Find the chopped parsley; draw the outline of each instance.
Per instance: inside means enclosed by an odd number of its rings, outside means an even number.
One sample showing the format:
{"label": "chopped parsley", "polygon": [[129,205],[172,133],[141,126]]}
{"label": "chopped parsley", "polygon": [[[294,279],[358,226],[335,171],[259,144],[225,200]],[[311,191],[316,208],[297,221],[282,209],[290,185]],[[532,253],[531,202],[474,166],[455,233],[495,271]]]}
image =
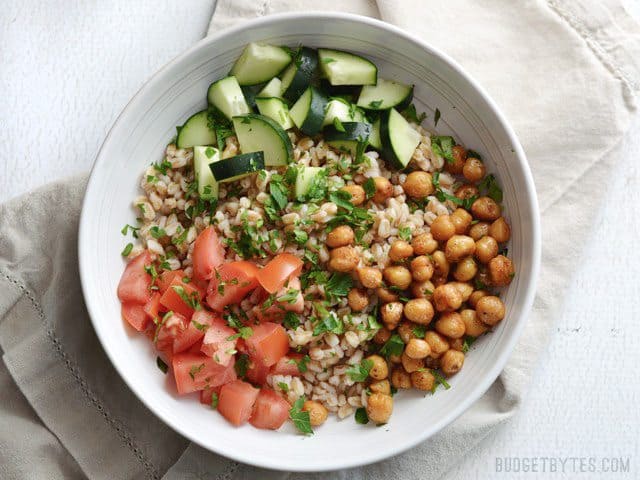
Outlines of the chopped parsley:
{"label": "chopped parsley", "polygon": [[140,229],[139,227],[135,227],[131,225],[127,224],[121,229],[121,233],[123,236],[127,234],[129,230],[131,231],[132,235],[134,238],[138,238],[138,232]]}
{"label": "chopped parsley", "polygon": [[191,321],[197,330],[201,331],[205,331],[209,326],[210,325],[200,323],[195,320],[192,319]]}
{"label": "chopped parsley", "polygon": [[346,132],[346,131],[342,123],[338,117],[334,117],[333,121],[333,125],[336,130],[336,131],[341,132]]}
{"label": "chopped parsley", "polygon": [[404,343],[401,337],[397,334],[393,334],[380,350],[380,354],[386,357],[395,356],[400,356],[404,349]]}
{"label": "chopped parsley", "polygon": [[337,334],[341,334],[344,330],[344,326],[342,322],[334,311],[329,312],[322,306],[316,303],[316,312],[321,316],[314,327],[313,335],[317,336],[327,332],[331,332]]}
{"label": "chopped parsley", "polygon": [[168,369],[168,365],[158,356],[156,360],[157,367],[165,374],[167,373]]}
{"label": "chopped parsley", "polygon": [[124,248],[121,253],[121,255],[126,257],[127,256],[130,254],[133,248],[133,244],[132,243],[128,243]]}
{"label": "chopped parsley", "polygon": [[478,186],[480,190],[485,192],[487,196],[493,199],[496,203],[501,203],[503,199],[503,193],[501,189],[497,183],[495,176],[493,174],[489,174],[482,180]]}
{"label": "chopped parsley", "polygon": [[178,235],[174,238],[171,241],[173,245],[178,245],[182,244],[186,240],[188,232],[188,230],[181,227],[178,227],[179,230],[177,231]]}
{"label": "chopped parsley", "polygon": [[149,183],[153,184],[158,182],[158,180],[157,176],[151,175],[147,175],[146,178],[147,183]]}
{"label": "chopped parsley", "polygon": [[353,210],[354,207],[351,201],[352,195],[348,191],[342,190],[338,190],[329,194],[329,200],[337,205],[337,206],[342,208],[349,212]]}
{"label": "chopped parsley", "polygon": [[448,200],[457,205],[465,209],[469,210],[477,198],[478,197],[474,196],[468,198],[462,199],[443,191],[440,185],[439,180],[440,172],[433,172],[432,183],[436,189],[435,194],[436,198],[440,201],[443,202]]}
{"label": "chopped parsley", "polygon": [[250,338],[253,334],[254,333],[252,328],[250,327],[240,327],[237,333],[226,338],[227,341],[231,341],[240,338],[245,339]]}
{"label": "chopped parsley", "polygon": [[444,376],[441,375],[438,371],[434,370],[433,369],[432,373],[435,378],[435,382],[431,392],[434,394],[439,384],[440,385],[442,385],[447,391],[450,387],[450,386]]}
{"label": "chopped parsley", "polygon": [[292,233],[291,236],[295,243],[301,246],[305,244],[308,241],[309,237],[307,232],[303,230],[295,228]]}
{"label": "chopped parsley", "polygon": [[335,299],[337,297],[342,297],[346,296],[353,286],[353,279],[349,274],[334,272],[328,280],[324,287],[326,297],[331,300]]}
{"label": "chopped parsley", "polygon": [[285,315],[283,322],[283,325],[288,329],[296,329],[301,323],[298,317],[294,312],[288,311]]}
{"label": "chopped parsley", "polygon": [[195,380],[195,375],[199,373],[205,366],[205,364],[203,363],[199,365],[192,365],[189,371],[189,374],[192,380]]}
{"label": "chopped parsley", "polygon": [[166,175],[168,169],[171,169],[172,167],[171,163],[167,160],[166,159],[162,161],[163,162],[153,164],[154,169],[164,175]]}
{"label": "chopped parsley", "polygon": [[207,115],[208,122],[207,123],[209,129],[215,132],[218,147],[222,149],[225,144],[226,138],[233,136],[234,134],[231,121],[226,118],[217,108],[210,106]]}
{"label": "chopped parsley", "polygon": [[356,423],[361,424],[366,424],[370,421],[369,420],[365,407],[361,407],[356,410],[355,415],[355,419]]}
{"label": "chopped parsley", "polygon": [[282,382],[278,382],[277,385],[280,389],[281,390],[285,393],[286,393],[289,391],[289,387],[286,383]]}
{"label": "chopped parsley", "polygon": [[302,409],[306,398],[302,396],[295,401],[293,405],[289,411],[289,415],[294,424],[299,431],[305,434],[313,434],[310,422],[310,415],[308,411],[303,411]]}
{"label": "chopped parsley", "polygon": [[165,230],[157,226],[152,226],[149,231],[152,236],[156,239],[160,239],[162,237],[166,235],[166,234]]}
{"label": "chopped parsley", "polygon": [[291,359],[287,361],[287,363],[296,365],[300,373],[306,373],[308,369],[306,365],[310,362],[310,358],[309,355],[305,355],[298,361],[294,359]]}
{"label": "chopped parsley", "polygon": [[351,366],[346,370],[346,374],[355,382],[364,382],[368,378],[370,370],[373,366],[373,361],[368,359],[364,359],[360,364]]}
{"label": "chopped parsley", "polygon": [[269,186],[270,194],[275,206],[278,211],[284,209],[288,202],[288,188],[284,185],[282,176],[278,175],[273,175],[270,182]]}
{"label": "chopped parsley", "polygon": [[217,409],[219,401],[219,398],[217,393],[213,392],[212,395],[211,404],[210,404],[212,409]]}
{"label": "chopped parsley", "polygon": [[407,226],[403,227],[398,228],[398,234],[399,238],[405,241],[409,241],[410,240],[412,236],[411,232],[411,228]]}
{"label": "chopped parsley", "polygon": [[410,104],[402,113],[406,119],[415,123],[419,125],[423,122],[427,115],[424,112],[419,115],[417,113],[416,108],[414,104]]}
{"label": "chopped parsley", "polygon": [[286,293],[277,298],[277,301],[281,303],[295,304],[297,300],[300,290],[294,289],[288,289]]}
{"label": "chopped parsley", "polygon": [[414,335],[418,338],[422,339],[425,337],[426,333],[426,326],[424,325],[416,325],[412,330],[413,335]]}
{"label": "chopped parsley", "polygon": [[173,285],[171,288],[175,291],[185,304],[194,310],[199,310],[202,308],[199,301],[199,295],[197,291],[194,291],[187,295],[185,288],[180,285]]}
{"label": "chopped parsley", "polygon": [[437,107],[434,114],[434,127],[436,127],[441,117],[441,113],[439,109]]}
{"label": "chopped parsley", "polygon": [[370,199],[371,198],[375,195],[376,191],[376,189],[375,182],[373,178],[369,178],[363,183],[363,188],[365,192],[366,199]]}
{"label": "chopped parsley", "polygon": [[468,352],[471,346],[477,339],[477,337],[473,337],[469,335],[466,335],[463,343],[462,350],[465,354],[466,353]]}
{"label": "chopped parsley", "polygon": [[382,105],[383,101],[384,100],[377,100],[369,102],[369,107],[373,109],[377,109]]}
{"label": "chopped parsley", "polygon": [[328,186],[328,173],[327,169],[318,170],[318,173],[313,176],[311,183],[305,195],[299,196],[296,199],[301,202],[317,202],[322,200],[326,197]]}
{"label": "chopped parsley", "polygon": [[234,367],[235,371],[239,378],[245,378],[250,365],[250,360],[248,354],[240,354],[237,358]]}
{"label": "chopped parsley", "polygon": [[455,140],[450,136],[431,136],[431,146],[434,153],[442,157],[449,163],[454,163],[455,161],[453,154],[453,148],[455,145]]}

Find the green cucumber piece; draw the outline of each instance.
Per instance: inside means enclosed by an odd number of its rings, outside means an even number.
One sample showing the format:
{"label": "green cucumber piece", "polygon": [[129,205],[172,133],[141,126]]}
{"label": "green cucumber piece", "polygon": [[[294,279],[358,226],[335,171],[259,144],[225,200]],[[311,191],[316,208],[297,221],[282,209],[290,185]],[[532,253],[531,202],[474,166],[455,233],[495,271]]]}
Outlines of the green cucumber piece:
{"label": "green cucumber piece", "polygon": [[277,77],[272,78],[266,85],[257,95],[258,98],[263,98],[280,97],[282,92],[282,81]]}
{"label": "green cucumber piece", "polygon": [[179,130],[176,140],[176,144],[178,148],[184,148],[193,147],[199,145],[216,145],[216,137],[215,130],[210,127],[207,109],[190,116]]}
{"label": "green cucumber piece", "polygon": [[355,122],[345,122],[338,125],[342,128],[336,128],[336,125],[327,126],[323,131],[327,144],[338,150],[348,152],[352,155],[357,155],[358,145],[369,140],[371,129],[371,125],[367,123]]}
{"label": "green cucumber piece", "polygon": [[242,152],[246,153],[260,151],[264,151],[264,161],[267,166],[277,166],[286,165],[293,160],[293,148],[288,135],[278,123],[272,119],[266,116],[255,114],[247,114],[233,117],[233,123],[237,138]]}
{"label": "green cucumber piece", "polygon": [[380,135],[380,118],[377,118],[372,125],[371,132],[369,136],[369,145],[375,149],[378,150],[382,149],[382,145]]}
{"label": "green cucumber piece", "polygon": [[272,98],[256,98],[256,104],[260,114],[275,120],[282,128],[286,130],[292,128],[294,124],[290,117],[288,107],[284,101],[280,98],[270,97]]}
{"label": "green cucumber piece", "polygon": [[236,78],[232,76],[228,76],[211,84],[208,90],[207,96],[209,104],[213,105],[225,115],[229,119],[236,115],[240,115],[251,112]]}
{"label": "green cucumber piece", "polygon": [[377,81],[377,68],[374,63],[363,57],[344,51],[328,49],[318,49],[318,55],[319,63],[323,76],[327,78],[332,85],[375,85]]}
{"label": "green cucumber piece", "polygon": [[220,160],[209,165],[210,170],[217,182],[224,183],[231,182],[240,179],[265,168],[264,155],[262,151],[255,151]]}
{"label": "green cucumber piece", "polygon": [[282,85],[282,96],[291,103],[296,101],[310,85],[318,64],[318,58],[316,50],[306,47],[301,47],[292,62],[283,73],[281,77]]}
{"label": "green cucumber piece", "polygon": [[264,84],[259,85],[247,86],[242,86],[241,89],[246,102],[250,109],[253,109],[257,106],[255,101],[260,91],[264,88]]}
{"label": "green cucumber piece", "polygon": [[411,159],[415,150],[421,139],[421,135],[415,130],[410,125],[400,113],[396,109],[392,108],[384,111],[380,119],[380,136],[385,160],[390,161],[394,167],[401,170],[407,166]]}
{"label": "green cucumber piece", "polygon": [[318,182],[322,176],[326,174],[326,170],[321,167],[316,167],[302,166],[298,168],[295,186],[295,194],[296,198],[302,198],[306,196],[312,188],[314,184]]}
{"label": "green cucumber piece", "polygon": [[328,103],[325,112],[325,116],[322,125],[324,127],[333,123],[336,118],[342,122],[365,122],[366,120],[364,113],[354,105],[341,98],[332,98]]}
{"label": "green cucumber piece", "polygon": [[234,64],[229,74],[236,77],[240,85],[257,85],[268,81],[280,73],[291,61],[291,56],[283,48],[267,44],[251,42],[247,45],[240,56]]}
{"label": "green cucumber piece", "polygon": [[298,128],[304,133],[308,135],[315,135],[321,131],[325,115],[325,111],[328,101],[327,97],[320,91],[311,85],[300,97],[290,110],[290,117]]}
{"label": "green cucumber piece", "polygon": [[357,102],[357,105],[363,108],[373,110],[384,110],[393,107],[400,111],[407,107],[410,104],[413,97],[413,86],[380,78],[379,77],[376,85],[368,85],[363,87]]}
{"label": "green cucumber piece", "polygon": [[198,187],[199,196],[204,200],[209,200],[218,197],[218,184],[209,166],[210,164],[220,160],[220,151],[216,148],[208,146],[194,146],[194,172]]}

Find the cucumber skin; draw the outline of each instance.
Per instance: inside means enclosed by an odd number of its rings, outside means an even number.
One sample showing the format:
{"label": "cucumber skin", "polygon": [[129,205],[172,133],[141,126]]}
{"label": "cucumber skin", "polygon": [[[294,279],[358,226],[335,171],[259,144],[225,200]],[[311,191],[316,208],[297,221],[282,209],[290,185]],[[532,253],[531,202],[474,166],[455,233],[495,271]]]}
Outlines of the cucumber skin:
{"label": "cucumber skin", "polygon": [[372,124],[360,122],[341,122],[346,132],[342,132],[336,129],[334,125],[329,125],[324,128],[323,132],[326,140],[329,141],[359,141],[360,139],[367,140],[371,132]]}
{"label": "cucumber skin", "polygon": [[310,85],[311,93],[311,99],[309,109],[309,113],[300,128],[301,131],[306,134],[312,136],[317,134],[321,131],[324,118],[325,109],[328,102],[328,98],[321,91]]}
{"label": "cucumber skin", "polygon": [[[281,96],[291,103],[294,103],[304,92],[309,86],[316,70],[318,66],[318,58],[316,50],[306,47],[302,47],[296,58],[293,59],[294,64],[297,64],[297,70],[290,84]],[[299,64],[295,63],[299,61]]]}
{"label": "cucumber skin", "polygon": [[407,108],[411,103],[413,99],[415,86],[412,84],[409,93],[400,103],[380,109],[370,107],[357,104],[359,108],[362,108],[368,111],[378,111],[387,110],[391,108],[394,108],[400,112]]}
{"label": "cucumber skin", "polygon": [[391,162],[392,166],[398,170],[402,170],[406,168],[406,164],[405,166],[396,155],[393,149],[389,135],[388,122],[391,109],[381,111],[380,122],[380,136],[382,147],[382,152],[385,159]]}
{"label": "cucumber skin", "polygon": [[257,85],[247,86],[241,86],[241,89],[244,95],[247,105],[252,109],[256,109],[256,103],[255,99],[256,99],[259,92],[263,89],[266,84],[262,83]]}
{"label": "cucumber skin", "polygon": [[[176,145],[179,148],[187,148],[199,145],[216,145],[216,136],[215,132],[208,128],[208,110],[203,110],[191,115],[180,128],[176,140]],[[197,122],[202,115],[207,123],[207,127],[211,132],[211,137],[205,139],[199,138],[195,143],[191,142],[183,143],[182,138],[189,134],[189,122]]]}
{"label": "cucumber skin", "polygon": [[[231,182],[265,168],[264,156],[262,151],[241,154],[211,163],[209,166],[214,177],[218,183],[224,183]],[[215,173],[217,169],[221,175],[227,175],[223,172],[235,163],[239,163],[240,162],[248,162],[251,168],[242,172],[232,172],[233,175],[222,178],[219,181]]]}

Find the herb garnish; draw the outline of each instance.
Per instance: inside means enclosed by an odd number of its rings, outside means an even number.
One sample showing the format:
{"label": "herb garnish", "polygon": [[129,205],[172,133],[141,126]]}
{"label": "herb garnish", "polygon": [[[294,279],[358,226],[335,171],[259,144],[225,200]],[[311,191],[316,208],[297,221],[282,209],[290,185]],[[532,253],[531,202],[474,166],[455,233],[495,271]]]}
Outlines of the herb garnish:
{"label": "herb garnish", "polygon": [[489,174],[479,183],[478,187],[481,191],[485,191],[487,196],[493,199],[496,203],[501,203],[503,199],[503,193],[501,189],[497,183],[495,176],[493,174]]}
{"label": "herb garnish", "polygon": [[355,415],[355,419],[356,423],[361,424],[367,424],[369,421],[368,415],[367,415],[365,407],[361,407],[357,409],[356,410]]}
{"label": "herb garnish", "polygon": [[306,365],[310,362],[310,358],[309,355],[305,355],[298,361],[294,360],[296,359],[291,359],[286,362],[289,364],[295,364],[297,367],[300,373],[306,373],[308,369]]}
{"label": "herb garnish", "polygon": [[124,248],[121,253],[121,255],[126,257],[127,256],[130,254],[133,248],[133,244],[132,243],[128,243]]}
{"label": "herb garnish", "polygon": [[436,389],[437,389],[438,385],[442,385],[447,391],[450,387],[450,386],[444,377],[438,371],[434,370],[433,369],[432,373],[435,378],[435,382],[433,387],[431,391],[433,393],[435,393]]}
{"label": "herb garnish", "polygon": [[306,398],[302,396],[295,401],[293,405],[289,411],[289,415],[294,424],[299,431],[305,434],[313,434],[310,422],[310,415],[308,411],[303,411],[302,409]]}
{"label": "herb garnish", "polygon": [[232,341],[239,338],[246,339],[252,336],[254,332],[252,328],[250,327],[240,327],[237,333],[226,338],[227,341]]}
{"label": "herb garnish", "polygon": [[437,107],[434,114],[434,127],[436,127],[441,117],[441,113],[439,109]]}
{"label": "herb garnish", "polygon": [[408,120],[413,122],[419,125],[423,122],[427,115],[424,112],[419,115],[417,113],[416,108],[414,104],[410,104],[402,113]]}
{"label": "herb garnish", "polygon": [[453,154],[453,148],[455,145],[455,140],[450,136],[431,136],[431,146],[434,153],[442,157],[449,163],[454,163],[455,161]]}
{"label": "herb garnish", "polygon": [[203,363],[197,366],[196,365],[192,365],[189,371],[189,374],[192,380],[195,380],[195,375],[201,371],[204,368],[205,364]]}
{"label": "herb garnish", "polygon": [[373,361],[368,359],[364,359],[361,363],[357,365],[353,365],[346,370],[346,374],[355,382],[361,382],[365,381],[368,377],[370,371],[373,366]]}
{"label": "herb garnish", "polygon": [[336,131],[341,132],[346,132],[346,131],[342,123],[338,117],[334,117],[333,121],[333,125],[336,130]]}
{"label": "herb garnish", "polygon": [[349,274],[334,272],[328,280],[325,286],[325,295],[328,299],[333,300],[337,297],[341,297],[346,296],[353,286],[353,279]]}
{"label": "herb garnish", "polygon": [[214,392],[212,393],[211,408],[215,410],[217,407],[219,402],[219,398],[217,393]]}
{"label": "herb garnish", "polygon": [[376,189],[375,182],[373,178],[369,178],[364,182],[363,186],[364,192],[365,190],[365,195],[367,200],[371,198],[375,195],[376,191]]}
{"label": "herb garnish", "polygon": [[404,349],[404,343],[401,337],[397,334],[393,334],[380,350],[380,354],[386,357],[395,356],[401,355]]}
{"label": "herb garnish", "polygon": [[298,317],[294,312],[288,311],[285,315],[283,322],[283,325],[288,329],[294,329],[298,327],[301,323]]}
{"label": "herb garnish", "polygon": [[245,378],[250,365],[250,360],[248,355],[243,353],[238,356],[234,365],[234,368],[239,378]]}
{"label": "herb garnish", "polygon": [[383,101],[384,100],[375,100],[377,101],[373,101],[369,102],[369,107],[373,109],[377,109],[382,105]]}
{"label": "herb garnish", "polygon": [[405,241],[409,241],[410,240],[412,236],[411,232],[411,228],[407,226],[403,227],[398,228],[398,234],[399,238]]}
{"label": "herb garnish", "polygon": [[157,367],[165,374],[167,373],[168,369],[168,365],[158,356],[156,360]]}
{"label": "herb garnish", "polygon": [[287,393],[289,391],[289,387],[286,383],[282,382],[278,382],[277,385],[284,393]]}

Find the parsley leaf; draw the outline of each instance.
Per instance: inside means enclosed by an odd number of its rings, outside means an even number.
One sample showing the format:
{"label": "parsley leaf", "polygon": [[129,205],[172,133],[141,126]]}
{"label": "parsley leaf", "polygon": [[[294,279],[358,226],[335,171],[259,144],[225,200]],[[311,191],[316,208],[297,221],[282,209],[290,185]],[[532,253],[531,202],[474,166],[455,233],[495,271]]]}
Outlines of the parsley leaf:
{"label": "parsley leaf", "polygon": [[478,186],[481,191],[485,191],[487,196],[493,199],[496,203],[501,203],[503,199],[503,193],[497,182],[496,178],[493,174],[489,174],[482,180]]}
{"label": "parsley leaf", "polygon": [[346,374],[355,382],[364,382],[368,378],[370,370],[373,366],[373,361],[368,359],[364,359],[359,365],[353,365],[346,370]]}
{"label": "parsley leaf", "polygon": [[217,393],[213,392],[212,394],[211,407],[213,410],[217,409],[219,401],[219,398]]}
{"label": "parsley leaf", "polygon": [[442,385],[447,391],[450,387],[450,383],[449,385],[447,381],[438,371],[434,370],[433,369],[432,373],[436,380],[432,389],[431,392],[434,393],[439,385]]}
{"label": "parsley leaf", "polygon": [[296,303],[296,301],[300,292],[300,290],[294,289],[288,289],[286,293],[277,298],[277,301],[281,303],[285,303],[292,304]]}
{"label": "parsley leaf", "polygon": [[334,272],[328,280],[325,286],[325,294],[328,298],[333,300],[337,297],[342,297],[346,296],[353,286],[353,279],[349,274]]}
{"label": "parsley leaf", "polygon": [[168,365],[158,356],[156,360],[157,367],[165,374],[167,373],[168,369]]}
{"label": "parsley leaf", "polygon": [[336,130],[336,131],[341,132],[346,132],[346,131],[342,123],[338,117],[334,117],[333,121],[333,125]]}
{"label": "parsley leaf", "polygon": [[289,391],[289,387],[286,383],[282,382],[278,382],[277,385],[284,393],[287,393]]}
{"label": "parsley leaf", "polygon": [[285,208],[288,202],[288,190],[286,186],[282,183],[280,176],[274,175],[271,180],[269,187],[271,196],[278,210],[281,210]]}
{"label": "parsley leaf", "polygon": [[195,381],[195,375],[201,371],[205,366],[205,364],[203,363],[199,365],[192,365],[189,371],[189,375],[193,381],[194,379]]}
{"label": "parsley leaf", "polygon": [[298,327],[301,323],[298,317],[294,312],[288,311],[285,315],[283,322],[283,325],[288,329],[294,329]]}
{"label": "parsley leaf", "polygon": [[126,257],[127,256],[130,254],[133,248],[133,244],[132,243],[128,243],[124,248],[121,253],[121,255]]}
{"label": "parsley leaf", "polygon": [[352,196],[348,191],[342,190],[337,190],[329,194],[329,200],[334,203],[339,207],[343,208],[348,211],[352,211],[354,207],[351,201]]}
{"label": "parsley leaf", "polygon": [[363,188],[365,192],[366,199],[370,199],[371,198],[375,195],[376,191],[376,189],[375,182],[373,178],[369,178],[363,183]]}
{"label": "parsley leaf", "polygon": [[166,235],[166,234],[165,230],[157,226],[152,226],[149,230],[150,234],[156,239],[158,239]]}
{"label": "parsley leaf", "polygon": [[419,125],[423,122],[427,115],[424,112],[419,115],[417,113],[416,108],[414,104],[410,104],[402,113],[406,119],[415,123]]}
{"label": "parsley leaf", "polygon": [[234,367],[235,371],[239,378],[245,378],[250,365],[249,355],[245,354],[240,354],[237,358]]}
{"label": "parsley leaf", "polygon": [[240,327],[238,332],[237,333],[226,338],[227,341],[231,341],[239,338],[246,339],[252,336],[254,332],[252,328],[250,327]]}
{"label": "parsley leaf", "polygon": [[305,434],[313,434],[310,422],[310,415],[308,411],[303,411],[302,408],[304,404],[305,400],[304,395],[295,401],[293,405],[289,411],[289,415],[294,424],[299,431]]}
{"label": "parsley leaf", "polygon": [[215,131],[218,148],[223,149],[225,144],[226,138],[233,136],[234,134],[231,121],[227,119],[225,115],[216,108],[210,105],[207,115],[208,122],[207,125],[210,130]]}
{"label": "parsley leaf", "polygon": [[196,291],[191,292],[191,294],[187,294],[185,288],[180,285],[173,285],[171,288],[175,291],[185,304],[194,310],[201,310],[201,305],[200,305],[198,292]]}
{"label": "parsley leaf", "polygon": [[314,306],[320,318],[315,326],[312,335],[317,336],[326,332],[331,332],[337,334],[341,334],[344,330],[344,326],[342,322],[334,311],[330,312],[318,302]]}
{"label": "parsley leaf", "polygon": [[397,334],[393,334],[380,350],[380,354],[386,357],[395,356],[400,356],[404,349],[404,343],[401,337]]}
{"label": "parsley leaf", "polygon": [[361,424],[367,424],[369,421],[368,415],[367,415],[365,407],[361,407],[356,410],[355,415],[355,419],[356,423]]}
{"label": "parsley leaf", "polygon": [[413,335],[414,335],[418,338],[422,339],[425,337],[426,333],[426,326],[424,325],[416,325],[412,330]]}
{"label": "parsley leaf", "polygon": [[436,127],[441,117],[441,113],[439,109],[437,107],[434,114],[434,127]]}
{"label": "parsley leaf", "polygon": [[287,361],[287,363],[296,365],[300,373],[306,373],[308,369],[306,365],[310,362],[310,358],[309,355],[305,355],[298,361],[294,360],[293,358]]}
{"label": "parsley leaf", "polygon": [[399,238],[405,241],[410,241],[411,237],[412,237],[411,228],[407,226],[403,227],[398,228],[398,234]]}
{"label": "parsley leaf", "polygon": [[453,137],[449,136],[431,136],[431,146],[434,153],[442,157],[449,163],[454,163],[455,161],[453,155],[453,148],[455,144]]}
{"label": "parsley leaf", "polygon": [[463,343],[462,350],[465,354],[466,353],[468,352],[471,346],[477,339],[477,337],[473,337],[469,335],[466,335]]}

